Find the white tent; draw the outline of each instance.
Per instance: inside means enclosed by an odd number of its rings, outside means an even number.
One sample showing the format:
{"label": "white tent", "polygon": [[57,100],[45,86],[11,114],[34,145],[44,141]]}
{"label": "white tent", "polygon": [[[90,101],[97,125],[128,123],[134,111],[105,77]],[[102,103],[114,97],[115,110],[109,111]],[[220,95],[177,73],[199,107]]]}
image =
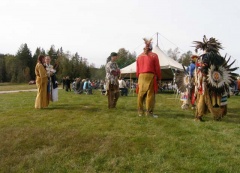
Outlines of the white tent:
{"label": "white tent", "polygon": [[[169,57],[157,46],[153,49],[153,52],[157,54],[159,59],[162,75],[162,79],[165,80],[169,79],[169,80],[173,79],[173,74],[172,70],[183,70],[183,68],[181,64]],[[129,74],[136,73],[136,61],[128,66],[121,69],[121,74],[123,74],[123,76]]]}

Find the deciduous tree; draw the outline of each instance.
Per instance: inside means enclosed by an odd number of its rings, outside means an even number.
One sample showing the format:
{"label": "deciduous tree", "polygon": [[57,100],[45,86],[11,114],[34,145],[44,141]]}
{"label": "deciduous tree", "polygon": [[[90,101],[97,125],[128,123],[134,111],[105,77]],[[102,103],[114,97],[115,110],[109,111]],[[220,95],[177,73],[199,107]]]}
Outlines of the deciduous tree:
{"label": "deciduous tree", "polygon": [[175,50],[170,49],[167,51],[167,55],[171,58],[175,60],[177,60],[180,53],[179,49],[177,48],[173,49]]}
{"label": "deciduous tree", "polygon": [[190,64],[192,53],[193,52],[189,51],[185,53],[184,53],[180,56],[179,63],[180,63],[185,66],[188,66]]}

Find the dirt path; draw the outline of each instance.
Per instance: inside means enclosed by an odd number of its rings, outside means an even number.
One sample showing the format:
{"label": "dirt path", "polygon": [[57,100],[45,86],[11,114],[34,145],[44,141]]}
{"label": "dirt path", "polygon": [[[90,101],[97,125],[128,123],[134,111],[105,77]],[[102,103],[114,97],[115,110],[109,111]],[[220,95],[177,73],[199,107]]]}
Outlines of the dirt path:
{"label": "dirt path", "polygon": [[[24,92],[37,92],[37,89],[30,89],[26,90],[18,90],[4,91],[0,91],[0,94],[6,94],[11,93]],[[58,88],[58,90],[61,89],[63,88]]]}
{"label": "dirt path", "polygon": [[0,91],[0,94],[15,93],[20,92],[30,92],[35,91],[36,93],[37,89],[29,89],[27,90],[19,90],[5,91]]}

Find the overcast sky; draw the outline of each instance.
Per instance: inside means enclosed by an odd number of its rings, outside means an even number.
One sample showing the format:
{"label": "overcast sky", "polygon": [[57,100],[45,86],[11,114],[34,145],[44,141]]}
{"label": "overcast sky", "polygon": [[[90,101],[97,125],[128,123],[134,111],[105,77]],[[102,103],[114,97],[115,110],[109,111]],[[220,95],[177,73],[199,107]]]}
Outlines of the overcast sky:
{"label": "overcast sky", "polygon": [[105,63],[106,59],[113,51],[117,52],[120,48],[124,48],[132,52],[140,53],[144,47],[142,37],[153,37],[154,45],[156,44],[156,37],[155,33],[160,32],[159,43],[161,49],[165,50],[174,49],[178,46],[183,54],[189,50],[194,51],[192,41],[197,40],[201,40],[204,34],[208,37],[215,37],[223,44],[224,50],[220,52],[223,54],[227,53],[237,60],[236,66],[240,65],[240,52],[239,48],[240,34],[240,0],[199,0],[195,1],[187,0],[0,0],[0,53],[5,53],[16,54],[21,44],[27,43],[33,54],[38,46],[48,50],[52,44],[57,48],[63,47],[63,51],[70,51],[73,55],[76,51],[81,56],[88,59],[89,63],[93,63],[98,67]]}

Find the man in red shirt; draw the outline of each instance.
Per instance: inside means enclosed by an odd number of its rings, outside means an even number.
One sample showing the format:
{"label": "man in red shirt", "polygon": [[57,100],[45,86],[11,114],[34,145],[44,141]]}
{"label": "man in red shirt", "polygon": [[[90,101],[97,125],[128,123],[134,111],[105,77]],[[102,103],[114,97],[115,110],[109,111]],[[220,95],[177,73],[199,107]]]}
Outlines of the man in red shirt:
{"label": "man in red shirt", "polygon": [[151,43],[152,39],[148,40],[144,39],[146,45],[144,49],[144,52],[138,56],[136,63],[136,74],[138,78],[138,86],[137,90],[138,96],[138,112],[139,116],[142,116],[144,112],[143,105],[144,101],[146,105],[146,110],[145,115],[148,116],[152,116],[157,117],[153,115],[153,111],[155,103],[155,93],[157,93],[158,89],[158,82],[161,78],[161,71],[159,62],[158,55],[152,52],[152,45]]}

